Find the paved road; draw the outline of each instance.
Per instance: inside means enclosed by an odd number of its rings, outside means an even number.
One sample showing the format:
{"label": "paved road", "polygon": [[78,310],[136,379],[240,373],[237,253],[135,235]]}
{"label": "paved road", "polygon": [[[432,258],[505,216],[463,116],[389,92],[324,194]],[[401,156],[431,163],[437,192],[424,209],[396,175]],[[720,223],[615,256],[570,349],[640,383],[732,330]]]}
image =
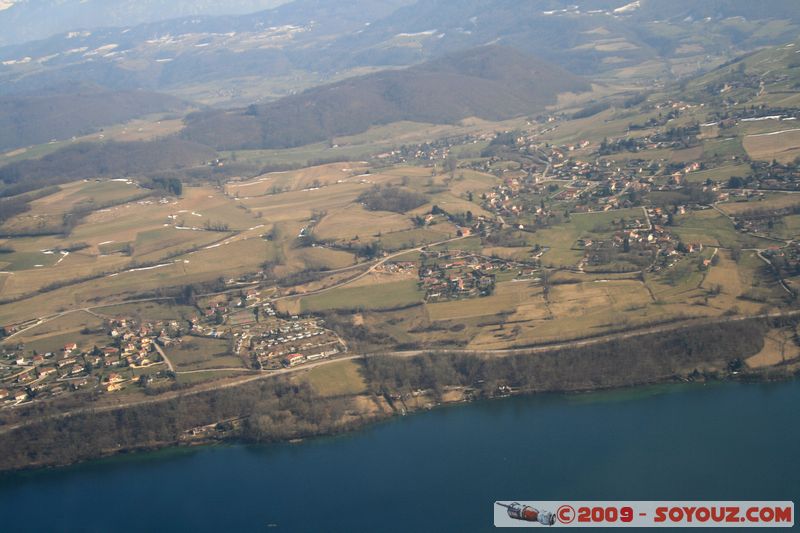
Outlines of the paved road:
{"label": "paved road", "polygon": [[161,347],[157,342],[153,343],[156,349],[167,365],[170,371],[174,373],[175,372],[175,368],[170,360],[167,356],[163,349]]}
{"label": "paved road", "polygon": [[[377,261],[364,272],[354,277],[335,284],[331,286],[303,293],[292,294],[271,298],[271,302],[300,297],[306,297],[334,290],[353,283],[371,274],[378,268],[394,258],[416,251],[421,251],[427,248],[438,246],[466,238],[465,236],[461,236],[433,243],[422,245],[415,248],[407,249],[393,253]],[[345,270],[354,268],[348,266]]]}
{"label": "paved road", "polygon": [[37,322],[2,339],[3,344],[12,339],[32,329],[56,319],[71,314],[81,312],[86,312],[100,318],[104,318],[93,311],[96,310],[121,305],[158,301],[174,300],[174,297],[160,297],[158,298],[150,298],[130,300],[87,307],[68,310],[39,318]]}
{"label": "paved road", "polygon": [[[47,417],[47,419],[60,419],[87,413],[102,413],[131,407],[168,401],[180,397],[187,397],[217,390],[223,390],[244,385],[259,380],[305,371],[317,367],[344,361],[362,359],[373,356],[382,355],[401,357],[412,357],[424,354],[438,355],[447,354],[464,354],[486,356],[502,356],[536,354],[561,349],[582,347],[657,333],[680,330],[698,324],[697,320],[687,323],[681,323],[650,327],[639,330],[606,335],[588,339],[581,339],[525,348],[494,350],[420,350],[393,352],[377,354],[356,354],[337,357],[295,367],[272,371],[250,370],[247,375],[220,382],[205,383],[184,391],[171,391],[155,397],[103,406],[78,408]],[[787,317],[800,315],[800,310],[783,312],[767,313],[758,315],[726,317],[703,321],[699,323],[731,323],[753,319]],[[38,419],[0,427],[0,435],[42,420]]]}
{"label": "paved road", "polygon": [[[300,294],[287,295],[269,299],[275,301],[303,296],[309,296],[329,291],[350,284],[363,278],[372,273],[379,267],[394,258],[416,251],[422,251],[423,249],[456,241],[466,237],[462,236],[420,246],[415,248],[402,250],[391,254],[377,261],[364,272],[355,277],[322,289]],[[3,339],[2,344],[28,331],[51,321],[73,313],[86,312],[97,316],[96,310],[121,305],[159,301],[174,300],[174,297],[156,297],[122,301],[73,309],[41,317],[33,324]],[[363,267],[369,263],[364,263],[326,272],[326,275]],[[245,287],[240,287],[213,294],[222,294],[241,290]],[[247,286],[255,286],[255,284]]]}
{"label": "paved road", "polygon": [[158,403],[175,399],[179,397],[189,397],[212,391],[223,390],[244,385],[259,380],[310,369],[327,364],[338,362],[363,358],[363,355],[351,355],[307,364],[297,367],[272,371],[252,371],[249,375],[224,382],[212,382],[195,386],[191,389],[183,391],[170,391],[155,397],[120,403],[100,406],[92,406],[74,409],[46,417],[1,427],[0,434],[4,434],[26,426],[32,425],[42,420],[63,419],[76,415],[102,413],[132,407]]}

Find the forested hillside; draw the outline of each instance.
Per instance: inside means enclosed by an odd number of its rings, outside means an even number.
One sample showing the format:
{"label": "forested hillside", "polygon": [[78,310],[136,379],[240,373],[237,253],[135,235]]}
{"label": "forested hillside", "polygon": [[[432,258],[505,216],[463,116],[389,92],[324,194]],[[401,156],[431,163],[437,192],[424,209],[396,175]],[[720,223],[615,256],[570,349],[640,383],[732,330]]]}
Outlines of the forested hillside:
{"label": "forested hillside", "polygon": [[406,120],[433,123],[453,123],[472,116],[490,120],[501,120],[536,112],[555,102],[559,93],[589,90],[588,83],[556,66],[504,47],[490,46],[459,53],[403,70],[389,70],[311,89],[299,95],[285,98],[269,104],[251,106],[246,109],[226,112],[215,111],[192,114],[187,120],[185,138],[222,149],[259,148],[286,148],[326,140],[336,136],[360,133],[372,126]]}
{"label": "forested hillside", "polygon": [[94,88],[69,89],[64,92],[49,92],[0,97],[0,150],[5,150],[90,134],[101,127],[120,123],[149,114],[171,112],[184,112],[188,104],[172,96],[141,91],[126,91],[118,92]]}

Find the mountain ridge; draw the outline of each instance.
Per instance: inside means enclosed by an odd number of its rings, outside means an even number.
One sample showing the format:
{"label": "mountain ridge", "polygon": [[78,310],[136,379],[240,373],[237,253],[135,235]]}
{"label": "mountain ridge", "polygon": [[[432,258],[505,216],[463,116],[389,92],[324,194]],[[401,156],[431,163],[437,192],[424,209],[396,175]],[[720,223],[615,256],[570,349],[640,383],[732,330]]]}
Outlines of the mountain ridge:
{"label": "mountain ridge", "polygon": [[287,148],[328,140],[336,136],[358,134],[373,126],[406,120],[433,123],[453,123],[471,116],[493,120],[506,119],[537,111],[556,101],[558,93],[589,91],[589,83],[556,66],[511,49],[494,45],[457,53],[406,69],[383,71],[322,86],[263,105],[253,105],[244,110],[199,112],[187,117],[187,126],[183,134],[187,139],[221,149],[272,148]]}

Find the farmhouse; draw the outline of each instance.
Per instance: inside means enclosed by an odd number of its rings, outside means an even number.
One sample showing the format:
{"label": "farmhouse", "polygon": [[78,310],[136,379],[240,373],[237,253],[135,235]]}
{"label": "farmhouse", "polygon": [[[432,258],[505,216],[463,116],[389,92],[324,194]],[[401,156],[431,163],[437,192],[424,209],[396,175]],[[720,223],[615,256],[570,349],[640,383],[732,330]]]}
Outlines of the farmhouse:
{"label": "farmhouse", "polygon": [[303,363],[306,359],[302,354],[294,353],[287,356],[284,360],[284,364],[289,367],[294,367],[299,365]]}
{"label": "farmhouse", "polygon": [[38,371],[39,378],[43,378],[55,373],[56,373],[56,369],[53,367],[40,367]]}

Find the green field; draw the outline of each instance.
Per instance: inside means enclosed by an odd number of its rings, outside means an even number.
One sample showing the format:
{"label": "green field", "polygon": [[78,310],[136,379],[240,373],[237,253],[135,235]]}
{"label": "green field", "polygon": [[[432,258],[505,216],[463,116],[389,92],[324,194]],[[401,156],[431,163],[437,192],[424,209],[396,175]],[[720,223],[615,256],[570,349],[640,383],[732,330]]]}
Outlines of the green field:
{"label": "green field", "polygon": [[410,305],[421,302],[424,294],[419,290],[417,280],[402,281],[385,283],[350,288],[346,287],[332,290],[316,295],[301,298],[301,307],[304,312],[309,312],[333,309],[390,309]]}
{"label": "green field", "polygon": [[178,305],[171,301],[160,302],[152,301],[147,302],[133,303],[94,308],[94,312],[103,316],[118,317],[131,317],[138,318],[145,321],[190,319],[193,316],[198,314],[197,308],[183,305]]}
{"label": "green field", "polygon": [[398,232],[383,234],[379,239],[384,250],[390,251],[401,250],[415,247],[430,243],[446,240],[452,236],[452,232],[445,232],[438,229],[437,225],[429,228],[421,228]]}
{"label": "green field", "polygon": [[703,183],[710,179],[714,181],[725,183],[732,177],[747,177],[751,172],[750,167],[742,164],[735,164],[689,173],[686,177],[686,181],[693,183]]}
{"label": "green field", "polygon": [[47,254],[40,252],[15,252],[13,253],[0,254],[0,269],[11,272],[40,268],[51,267],[62,257],[57,253]]}
{"label": "green field", "polygon": [[676,218],[677,225],[674,229],[676,234],[686,243],[699,243],[710,246],[721,246],[727,248],[738,246],[744,248],[766,247],[774,245],[773,242],[736,231],[732,223],[728,218],[716,211],[711,209],[695,212]]}
{"label": "green field", "polygon": [[579,238],[588,237],[598,238],[610,236],[618,226],[618,222],[623,218],[630,220],[639,220],[646,224],[645,214],[641,208],[614,211],[571,215],[569,222],[550,228],[537,231],[527,239],[533,244],[538,244],[549,249],[542,257],[543,264],[555,266],[575,266],[583,256],[583,251],[574,248]]}
{"label": "green field", "polygon": [[361,372],[362,364],[355,361],[342,361],[337,363],[327,364],[311,369],[302,375],[301,379],[308,381],[319,395],[327,397],[345,395],[354,395],[366,392],[366,385]]}
{"label": "green field", "polygon": [[184,371],[203,370],[219,368],[245,368],[241,359],[229,352],[228,342],[223,340],[195,337],[186,337],[182,344],[169,348],[166,352],[167,356],[175,366],[177,371]]}

